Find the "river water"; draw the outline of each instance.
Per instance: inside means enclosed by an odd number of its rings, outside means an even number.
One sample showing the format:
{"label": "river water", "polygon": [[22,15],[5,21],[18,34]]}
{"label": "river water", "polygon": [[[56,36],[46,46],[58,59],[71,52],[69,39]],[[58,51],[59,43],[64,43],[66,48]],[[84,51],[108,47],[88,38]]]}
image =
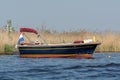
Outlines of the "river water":
{"label": "river water", "polygon": [[4,55],[0,56],[0,80],[119,80],[120,78],[120,53],[98,53],[100,54],[95,53],[92,59],[75,59],[55,58],[57,59],[49,58],[39,58],[35,59],[29,58],[19,58],[19,56],[17,55]]}

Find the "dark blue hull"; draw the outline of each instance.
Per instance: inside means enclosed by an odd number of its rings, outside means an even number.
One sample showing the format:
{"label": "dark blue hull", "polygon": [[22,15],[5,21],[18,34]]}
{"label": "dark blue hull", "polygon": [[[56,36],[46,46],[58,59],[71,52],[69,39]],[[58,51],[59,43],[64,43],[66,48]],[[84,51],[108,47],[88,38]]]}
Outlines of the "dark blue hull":
{"label": "dark blue hull", "polygon": [[74,44],[58,45],[19,45],[18,48],[20,53],[20,57],[26,57],[30,58],[28,57],[33,58],[31,57],[35,58],[33,57],[38,58],[51,58],[64,57],[83,58],[88,58],[92,57],[93,52],[94,54],[95,49],[99,43],[91,43],[87,44]]}

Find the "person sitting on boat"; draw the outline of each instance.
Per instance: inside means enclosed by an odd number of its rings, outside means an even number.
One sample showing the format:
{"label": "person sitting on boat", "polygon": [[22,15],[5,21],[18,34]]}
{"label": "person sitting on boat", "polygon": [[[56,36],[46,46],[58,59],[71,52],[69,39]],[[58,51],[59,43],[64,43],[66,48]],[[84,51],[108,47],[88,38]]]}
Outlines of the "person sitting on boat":
{"label": "person sitting on boat", "polygon": [[19,44],[23,45],[24,43],[24,38],[21,32],[18,40],[18,44]]}

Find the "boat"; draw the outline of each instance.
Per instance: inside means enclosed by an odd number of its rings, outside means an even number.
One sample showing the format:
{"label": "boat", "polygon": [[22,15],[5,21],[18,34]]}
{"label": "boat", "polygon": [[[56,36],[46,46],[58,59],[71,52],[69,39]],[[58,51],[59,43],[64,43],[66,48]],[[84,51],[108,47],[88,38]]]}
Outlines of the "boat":
{"label": "boat", "polygon": [[[74,41],[70,43],[63,43],[53,44],[49,44],[43,43],[45,44],[33,43],[28,43],[22,42],[23,40],[24,42],[23,36],[20,35],[19,40],[17,45],[18,51],[19,49],[19,54],[21,58],[92,58],[92,56],[97,46],[101,44],[100,42],[91,40],[81,41],[77,40],[79,41]],[[27,32],[31,32],[37,34],[39,33],[35,30],[30,28],[20,28],[20,33]],[[21,41],[21,45],[20,42],[20,40]]]}

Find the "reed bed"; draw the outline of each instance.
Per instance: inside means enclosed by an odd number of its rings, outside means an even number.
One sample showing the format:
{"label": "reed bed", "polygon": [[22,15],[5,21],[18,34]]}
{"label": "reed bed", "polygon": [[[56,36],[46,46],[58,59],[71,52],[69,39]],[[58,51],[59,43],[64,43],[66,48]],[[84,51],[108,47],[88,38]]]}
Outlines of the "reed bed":
{"label": "reed bed", "polygon": [[70,32],[58,33],[54,33],[56,34],[52,33],[51,34],[49,33],[50,34],[46,33],[41,33],[46,36],[43,36],[45,40],[46,38],[47,42],[52,43],[61,43],[72,42],[76,40],[92,39],[93,39],[94,36],[96,39],[96,41],[98,41],[102,43],[101,45],[97,47],[96,51],[99,52],[120,52],[120,35],[119,33],[107,32],[100,33],[96,32],[82,31],[78,31],[80,32]]}
{"label": "reed bed", "polygon": [[[62,33],[56,32],[44,31],[40,31],[40,36],[39,40],[43,43],[44,43],[44,39],[47,43],[61,43],[72,42],[76,40],[92,39],[93,37],[94,35],[96,39],[97,40],[102,43],[101,45],[97,47],[96,51],[103,52],[103,51],[112,52],[110,51],[115,52],[119,52],[120,50],[120,33],[106,32],[101,32],[103,33],[97,32],[93,32],[82,30],[78,31],[68,32],[60,32]],[[15,47],[15,46],[17,43],[19,37],[19,33],[17,32],[12,32],[9,34],[8,34],[4,31],[1,30],[0,33],[0,53],[2,53],[7,52],[5,48],[7,44],[8,45],[11,47],[12,47],[12,51],[16,50]],[[35,34],[27,34],[27,35],[30,39],[34,41],[37,40],[38,40],[38,37],[37,39]],[[25,38],[26,41],[29,41],[27,40],[29,39]]]}

